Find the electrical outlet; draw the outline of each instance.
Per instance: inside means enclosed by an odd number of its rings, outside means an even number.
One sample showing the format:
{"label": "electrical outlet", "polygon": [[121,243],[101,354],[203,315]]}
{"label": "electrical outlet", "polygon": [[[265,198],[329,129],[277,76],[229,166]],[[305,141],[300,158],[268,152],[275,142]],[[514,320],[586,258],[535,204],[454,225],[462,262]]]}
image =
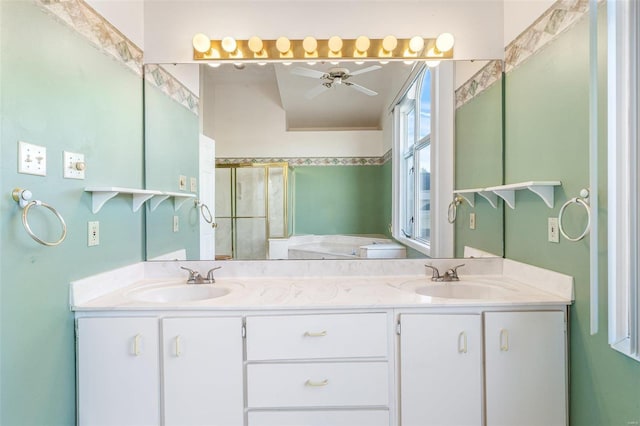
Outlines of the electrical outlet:
{"label": "electrical outlet", "polygon": [[89,222],[88,223],[88,246],[95,246],[99,245],[99,222],[97,221],[91,221]]}
{"label": "electrical outlet", "polygon": [[552,217],[548,218],[548,241],[550,242],[559,243],[559,237],[558,218],[556,217]]}
{"label": "electrical outlet", "polygon": [[469,227],[471,230],[475,230],[476,226],[476,217],[475,213],[471,212],[469,216]]}
{"label": "electrical outlet", "polygon": [[179,216],[173,216],[173,231],[174,233],[179,231]]}
{"label": "electrical outlet", "polygon": [[187,177],[183,175],[179,175],[179,190],[181,190],[186,191],[187,187]]}
{"label": "electrical outlet", "polygon": [[190,180],[190,192],[194,192],[193,193],[197,192],[197,178],[193,177],[191,177]]}
{"label": "electrical outlet", "polygon": [[46,147],[31,144],[23,141],[18,141],[18,173],[46,176]]}
{"label": "electrical outlet", "polygon": [[75,153],[63,151],[63,177],[71,179],[85,179],[85,165],[84,154]]}

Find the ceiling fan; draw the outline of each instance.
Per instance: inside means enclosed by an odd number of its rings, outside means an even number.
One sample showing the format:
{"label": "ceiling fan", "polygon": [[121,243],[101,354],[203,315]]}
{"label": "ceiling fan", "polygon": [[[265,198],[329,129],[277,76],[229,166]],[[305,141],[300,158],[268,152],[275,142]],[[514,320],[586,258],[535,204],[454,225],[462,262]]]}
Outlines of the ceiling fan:
{"label": "ceiling fan", "polygon": [[325,72],[306,68],[297,67],[291,70],[291,73],[300,76],[321,79],[321,84],[305,93],[305,98],[311,99],[331,88],[338,85],[345,85],[363,93],[369,96],[376,96],[378,93],[361,85],[348,81],[351,77],[383,68],[378,65],[374,65],[352,72],[346,68],[334,67]]}

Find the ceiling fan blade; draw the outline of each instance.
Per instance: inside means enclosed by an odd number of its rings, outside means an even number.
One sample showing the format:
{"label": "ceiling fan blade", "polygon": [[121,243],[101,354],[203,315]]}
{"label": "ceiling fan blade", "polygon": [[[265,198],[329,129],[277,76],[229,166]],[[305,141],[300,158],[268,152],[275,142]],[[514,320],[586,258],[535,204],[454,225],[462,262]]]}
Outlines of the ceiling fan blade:
{"label": "ceiling fan blade", "polygon": [[343,82],[344,84],[369,96],[373,96],[378,95],[378,93],[372,90],[352,82]]}
{"label": "ceiling fan blade", "polygon": [[352,72],[349,73],[350,76],[353,76],[365,73],[383,68],[379,65],[374,65],[369,67],[368,67]]}
{"label": "ceiling fan blade", "polygon": [[327,74],[325,72],[309,69],[308,68],[296,67],[291,70],[291,74],[293,74],[301,76],[320,79]]}
{"label": "ceiling fan blade", "polygon": [[323,84],[324,85],[319,85],[313,88],[305,93],[305,98],[310,100],[314,98],[330,88],[330,86],[327,86]]}

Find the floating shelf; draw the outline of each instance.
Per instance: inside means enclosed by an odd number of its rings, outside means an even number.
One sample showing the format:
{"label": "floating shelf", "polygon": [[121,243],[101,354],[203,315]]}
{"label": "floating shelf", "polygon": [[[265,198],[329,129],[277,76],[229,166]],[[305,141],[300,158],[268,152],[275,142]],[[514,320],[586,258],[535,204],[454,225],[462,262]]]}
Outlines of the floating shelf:
{"label": "floating shelf", "polygon": [[471,207],[474,207],[475,199],[475,193],[481,196],[487,200],[493,208],[497,208],[497,196],[493,191],[488,191],[484,188],[475,188],[473,189],[469,189],[457,190],[453,192],[459,195],[465,199],[469,203]]}
{"label": "floating shelf", "polygon": [[94,214],[99,212],[106,202],[119,194],[132,194],[132,208],[135,213],[146,201],[151,199],[151,210],[154,210],[161,202],[170,197],[174,197],[174,210],[178,210],[187,199],[196,198],[196,194],[186,193],[165,192],[153,190],[137,189],[117,187],[86,187],[84,191],[92,193],[92,211]]}
{"label": "floating shelf", "polygon": [[562,185],[560,181],[527,181],[529,182],[524,182],[497,186],[485,188],[485,191],[491,191],[504,200],[510,208],[515,209],[515,191],[526,189],[531,191],[538,195],[545,203],[549,208],[553,208],[554,202],[554,187]]}

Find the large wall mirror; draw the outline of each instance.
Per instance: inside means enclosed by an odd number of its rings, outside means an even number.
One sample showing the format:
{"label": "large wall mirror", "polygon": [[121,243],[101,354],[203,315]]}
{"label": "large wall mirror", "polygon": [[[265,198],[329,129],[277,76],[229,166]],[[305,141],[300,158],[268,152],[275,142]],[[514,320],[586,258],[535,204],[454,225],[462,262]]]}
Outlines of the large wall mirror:
{"label": "large wall mirror", "polygon": [[[199,64],[145,65],[145,176],[147,189],[193,194],[193,198],[146,207],[146,243],[148,260],[277,259],[331,259],[421,257],[421,253],[397,243],[391,236],[392,194],[392,154],[393,136],[393,106],[419,69],[401,62],[356,64],[347,62],[338,64],[225,64],[216,68]],[[455,63],[455,166],[453,172],[456,190],[503,184],[503,86],[500,62],[462,61]],[[467,197],[458,205],[454,224],[455,257],[503,255],[503,208],[501,200],[494,206],[484,199]],[[422,169],[417,202],[429,210],[429,189],[438,182]],[[185,84],[184,88],[171,77],[176,75]],[[320,76],[330,74],[331,82]]]}

